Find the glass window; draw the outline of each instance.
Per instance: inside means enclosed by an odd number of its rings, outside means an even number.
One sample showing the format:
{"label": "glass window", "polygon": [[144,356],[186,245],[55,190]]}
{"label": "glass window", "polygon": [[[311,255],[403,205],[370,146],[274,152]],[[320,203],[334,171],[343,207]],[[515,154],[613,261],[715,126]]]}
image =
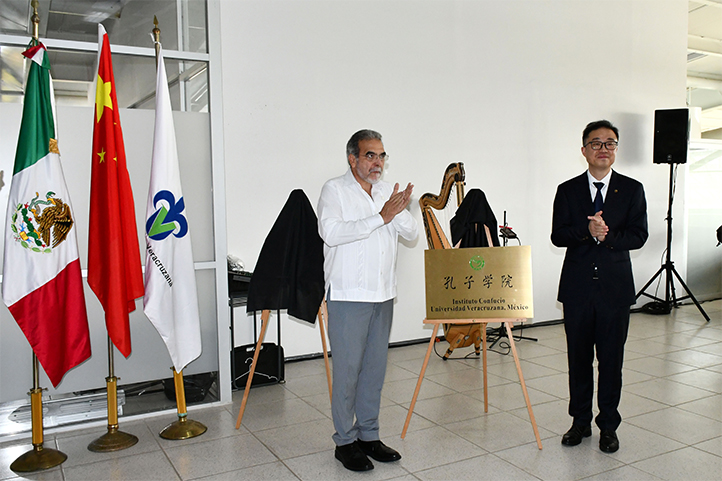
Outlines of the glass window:
{"label": "glass window", "polygon": [[20,47],[4,46],[0,45],[0,102],[22,102],[24,79],[24,58],[21,53],[26,49]]}
{"label": "glass window", "polygon": [[[119,45],[147,47],[155,16],[158,20],[161,31],[161,40],[165,49],[201,53],[207,53],[206,28],[206,0],[40,0],[38,10],[41,21],[39,25],[39,37],[77,41],[97,42],[97,24],[102,23],[108,33],[112,45]],[[0,0],[0,33],[11,35],[27,35],[33,33],[30,18],[32,13],[31,0]]]}
{"label": "glass window", "polygon": [[[154,15],[158,17],[173,108],[181,111],[208,112],[208,75],[207,62],[169,58],[168,51],[181,50],[175,55],[206,53],[206,1],[202,0],[47,0],[39,2],[40,28],[40,40],[48,39],[81,42],[65,48],[48,45],[57,105],[91,106],[94,101],[93,83],[96,75],[97,49],[97,23],[102,22],[108,32],[112,46],[143,47],[138,55],[113,53],[113,64],[119,105],[123,108],[153,109],[155,90],[155,59],[147,55],[153,46],[151,35]],[[18,38],[26,38],[31,30],[30,21],[32,10],[29,0],[0,0],[0,102],[21,102],[27,62],[21,54],[25,47],[16,44]],[[3,45],[3,36],[13,36],[14,45]]]}
{"label": "glass window", "polygon": [[[173,110],[196,112],[209,112],[208,85],[208,71],[206,62],[183,61],[172,59],[165,59],[166,71]],[[155,109],[155,64],[153,59],[147,69],[139,67],[137,58],[130,58],[131,62],[125,65],[126,75],[139,75],[147,76],[145,70],[151,69],[150,85],[145,85],[147,78],[143,79],[142,86],[139,77],[132,80],[126,78],[125,85],[128,89],[123,94],[124,100],[121,100],[121,89],[118,85],[118,101],[121,106],[127,108]],[[115,63],[116,56],[114,56],[114,71],[118,82],[118,71]],[[122,58],[128,56],[118,56],[123,63]],[[135,87],[130,83],[135,82]]]}
{"label": "glass window", "polygon": [[[96,72],[97,52],[84,52],[50,49],[48,51],[54,83],[56,101],[57,105],[92,106],[95,100],[93,89]],[[117,54],[113,54],[112,58],[118,101],[121,108],[154,109],[156,71],[154,58]],[[208,112],[208,71],[206,62],[184,61],[173,59],[165,59],[166,71],[168,79],[173,110],[200,112]],[[0,102],[22,102],[26,60],[22,55],[23,47],[0,47]]]}
{"label": "glass window", "polygon": [[[217,377],[219,367],[215,253],[216,218],[213,209],[214,175],[212,160],[208,86],[209,82],[205,0],[39,0],[39,38],[46,44],[54,82],[58,124],[65,175],[72,197],[81,208],[77,210],[78,244],[81,262],[87,260],[87,195],[90,175],[88,151],[92,138],[98,51],[97,24],[102,23],[109,34],[117,97],[122,119],[128,169],[133,185],[138,233],[142,233],[154,133],[156,65],[151,35],[154,15],[158,19],[173,110],[189,112],[173,115],[180,170],[193,243],[193,257],[196,264],[196,273],[203,345],[203,353],[185,373],[191,379],[196,375],[215,382],[211,390],[219,392]],[[11,172],[21,114],[25,80],[30,61],[22,55],[32,35],[31,0],[0,0],[0,125],[0,174]],[[162,341],[139,308],[132,315],[134,352],[132,357],[118,365],[127,384],[119,387],[119,395],[132,393],[137,402],[126,400],[126,415],[167,409],[168,400],[163,393],[145,389],[143,399],[133,390],[141,384],[149,386],[168,376],[167,365],[159,361],[164,349]],[[102,354],[87,361],[53,393],[53,398],[73,407],[79,393],[97,389],[108,369],[103,353],[107,343],[101,336],[99,345],[93,345],[93,352]],[[16,358],[14,348],[29,350],[19,328],[8,329],[21,337],[6,337],[4,327],[15,324],[7,310],[0,318],[1,379],[19,375],[16,366],[7,360]],[[85,286],[91,332],[101,332],[103,315],[100,303],[92,301]],[[26,413],[26,389],[5,389],[7,382],[0,391],[0,403],[18,403]],[[78,419],[92,419],[94,410],[88,411],[62,423],[76,424]],[[31,375],[29,364],[22,364],[22,378],[29,379]],[[0,439],[9,432],[6,428],[0,418]],[[212,395],[198,402],[210,402],[218,399]],[[0,195],[0,205],[8,200]]]}

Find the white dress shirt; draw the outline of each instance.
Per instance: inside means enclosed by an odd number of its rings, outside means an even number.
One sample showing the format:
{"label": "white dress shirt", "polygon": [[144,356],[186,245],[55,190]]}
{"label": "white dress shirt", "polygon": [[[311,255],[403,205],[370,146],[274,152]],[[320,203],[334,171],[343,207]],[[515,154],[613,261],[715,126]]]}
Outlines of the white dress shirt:
{"label": "white dress shirt", "polygon": [[602,199],[606,201],[606,196],[611,176],[612,170],[610,170],[605,177],[599,180],[593,177],[587,169],[587,176],[589,183],[591,198],[593,203],[596,196],[597,189],[594,183],[597,182],[601,182],[605,185],[601,188]]}
{"label": "white dress shirt", "polygon": [[399,235],[408,240],[416,238],[418,231],[417,223],[408,210],[402,211],[387,225],[379,213],[393,192],[393,185],[383,181],[373,184],[370,197],[362,188],[349,168],[344,175],[327,181],[322,189],[318,205],[319,233],[324,242],[324,267],[326,291],[334,301],[382,302],[396,297],[396,266]]}

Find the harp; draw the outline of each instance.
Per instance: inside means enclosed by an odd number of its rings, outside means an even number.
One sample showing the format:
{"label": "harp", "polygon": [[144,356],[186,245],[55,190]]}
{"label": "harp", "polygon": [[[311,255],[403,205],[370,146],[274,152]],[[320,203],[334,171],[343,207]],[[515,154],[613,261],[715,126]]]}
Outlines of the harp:
{"label": "harp", "polygon": [[427,237],[427,244],[429,249],[438,249],[451,248],[446,232],[442,227],[433,210],[444,212],[449,205],[449,200],[454,189],[456,193],[456,208],[460,205],[464,197],[465,173],[462,161],[450,164],[447,168],[444,175],[440,192],[438,195],[427,193],[422,195],[419,200],[422,216]]}
{"label": "harp", "polygon": [[[456,192],[456,208],[460,205],[464,197],[465,173],[462,161],[450,164],[445,171],[440,192],[437,196],[428,192],[420,197],[419,202],[427,238],[428,249],[447,249],[452,248],[447,232],[439,221],[435,212],[443,213],[443,217],[448,217],[452,191]],[[447,360],[456,347],[468,347],[473,343],[475,347],[475,354],[480,356],[481,340],[481,324],[443,324],[445,338],[449,343],[449,347],[444,355],[442,360]],[[448,229],[448,222],[444,222],[447,229]]]}

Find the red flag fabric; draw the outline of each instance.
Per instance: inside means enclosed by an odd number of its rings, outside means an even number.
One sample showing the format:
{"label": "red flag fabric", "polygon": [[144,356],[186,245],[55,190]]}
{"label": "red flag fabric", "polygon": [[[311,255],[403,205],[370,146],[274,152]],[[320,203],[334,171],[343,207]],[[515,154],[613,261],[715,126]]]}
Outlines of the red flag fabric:
{"label": "red flag fabric", "polygon": [[129,313],[135,309],[135,299],[143,296],[144,291],[133,197],[127,167],[119,114],[108,36],[103,27],[99,24],[99,65],[97,79],[93,142],[88,251],[88,283],[105,309],[106,328],[113,343],[124,356],[128,357],[131,352]]}

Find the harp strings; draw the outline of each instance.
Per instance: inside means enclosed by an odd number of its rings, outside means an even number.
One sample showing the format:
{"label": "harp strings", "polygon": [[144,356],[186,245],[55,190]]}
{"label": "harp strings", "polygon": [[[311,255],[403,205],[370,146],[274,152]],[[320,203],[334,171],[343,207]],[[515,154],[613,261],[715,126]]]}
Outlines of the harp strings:
{"label": "harp strings", "polygon": [[450,194],[445,205],[442,209],[437,209],[431,208],[438,221],[439,224],[450,244],[452,241],[450,225],[450,221],[455,215],[457,208],[457,186],[455,182],[451,188]]}

